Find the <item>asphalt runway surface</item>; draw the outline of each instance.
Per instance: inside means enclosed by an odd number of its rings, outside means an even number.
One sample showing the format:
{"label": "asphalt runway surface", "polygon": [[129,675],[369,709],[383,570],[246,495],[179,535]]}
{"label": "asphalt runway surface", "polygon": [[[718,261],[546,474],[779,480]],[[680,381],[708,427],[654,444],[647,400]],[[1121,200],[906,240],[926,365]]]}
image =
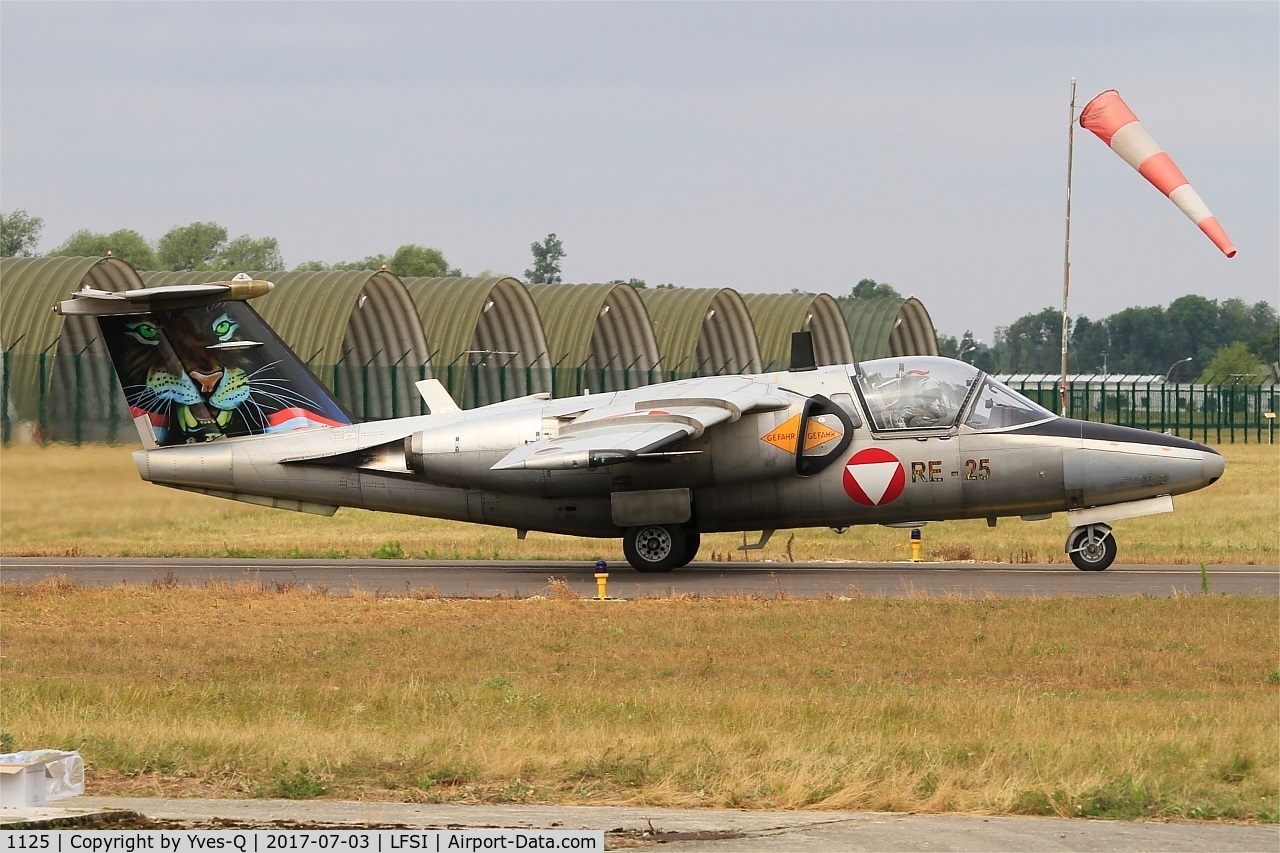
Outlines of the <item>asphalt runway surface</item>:
{"label": "asphalt runway surface", "polygon": [[[1104,572],[1081,572],[1069,564],[1037,565],[958,563],[836,563],[696,562],[684,569],[668,573],[639,573],[623,563],[608,565],[608,596],[616,598],[664,597],[687,594],[710,598],[746,595],[774,598],[817,598],[864,595],[892,597],[961,595],[967,597],[1035,597],[1135,595],[1162,597],[1203,592],[1199,565],[1114,565]],[[463,598],[523,598],[550,593],[549,579],[559,579],[584,598],[597,596],[596,565],[583,562],[375,560],[271,560],[168,558],[8,557],[0,559],[0,580],[7,583],[32,583],[61,574],[82,585],[153,584],[201,585],[209,581],[254,582],[268,586],[322,587],[337,593],[357,589],[391,595],[413,592]],[[1223,565],[1206,567],[1209,593],[1280,597],[1280,566]]]}

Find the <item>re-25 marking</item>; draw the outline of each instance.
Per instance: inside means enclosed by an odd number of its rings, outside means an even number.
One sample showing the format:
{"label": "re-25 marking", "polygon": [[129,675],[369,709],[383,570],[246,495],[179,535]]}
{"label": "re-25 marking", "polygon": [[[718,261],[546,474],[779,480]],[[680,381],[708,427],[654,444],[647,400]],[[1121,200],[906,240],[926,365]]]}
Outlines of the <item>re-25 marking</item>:
{"label": "re-25 marking", "polygon": [[[942,460],[930,460],[926,461],[915,461],[911,463],[911,482],[943,482],[942,469]],[[964,461],[964,480],[988,480],[991,476],[990,460],[986,458],[979,459],[968,459]],[[959,472],[951,471],[951,477],[958,476]]]}

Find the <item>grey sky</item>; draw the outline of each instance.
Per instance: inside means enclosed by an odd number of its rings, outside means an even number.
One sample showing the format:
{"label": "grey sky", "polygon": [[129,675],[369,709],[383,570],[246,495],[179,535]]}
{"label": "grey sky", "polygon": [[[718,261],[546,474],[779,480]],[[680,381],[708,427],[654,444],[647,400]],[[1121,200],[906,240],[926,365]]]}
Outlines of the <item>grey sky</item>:
{"label": "grey sky", "polygon": [[436,247],[465,272],[522,273],[531,263],[529,244],[554,230],[565,243],[564,279],[584,282],[633,277],[694,287],[731,286],[743,292],[844,291],[867,276],[921,297],[942,332],[979,334],[1061,300],[1069,80],[1079,77],[1078,104],[1115,87],[1217,215],[1240,253],[1229,261],[1172,205],[1094,137],[1076,127],[1071,312],[1097,318],[1134,304],[1164,304],[1187,293],[1276,303],[1280,277],[1280,3],[1260,3],[55,3],[6,0],[0,7],[0,206],[44,217],[44,250],[78,230],[134,229],[153,240],[175,225],[213,219],[235,234],[278,237],[286,262],[354,260],[411,242]]}

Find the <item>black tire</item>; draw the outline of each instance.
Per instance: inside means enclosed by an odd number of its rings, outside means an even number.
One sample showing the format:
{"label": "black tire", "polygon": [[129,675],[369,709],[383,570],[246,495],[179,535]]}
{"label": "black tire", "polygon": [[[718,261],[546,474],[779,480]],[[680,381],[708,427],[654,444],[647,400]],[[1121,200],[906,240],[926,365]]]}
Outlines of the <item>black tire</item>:
{"label": "black tire", "polygon": [[679,564],[680,567],[686,566],[694,560],[700,547],[700,534],[695,530],[686,530],[686,543],[682,560]]}
{"label": "black tire", "polygon": [[667,572],[681,565],[685,555],[688,539],[685,529],[678,525],[644,525],[629,528],[625,531],[623,541],[624,555],[631,566],[642,572]]}
{"label": "black tire", "polygon": [[1078,527],[1073,531],[1068,540],[1068,549],[1071,560],[1076,567],[1083,571],[1102,571],[1108,568],[1115,560],[1118,550],[1116,540],[1109,529],[1098,530],[1092,526]]}

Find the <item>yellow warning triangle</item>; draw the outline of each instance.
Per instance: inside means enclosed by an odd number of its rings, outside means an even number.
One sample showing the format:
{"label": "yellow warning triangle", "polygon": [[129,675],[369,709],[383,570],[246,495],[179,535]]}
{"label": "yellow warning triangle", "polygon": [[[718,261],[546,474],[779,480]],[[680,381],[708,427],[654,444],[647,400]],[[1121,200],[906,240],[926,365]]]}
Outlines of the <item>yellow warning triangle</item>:
{"label": "yellow warning triangle", "polygon": [[807,451],[826,443],[840,436],[840,432],[829,427],[812,417],[806,426],[803,450]]}
{"label": "yellow warning triangle", "polygon": [[762,437],[761,440],[789,453],[795,454],[798,439],[800,415],[797,414]]}

